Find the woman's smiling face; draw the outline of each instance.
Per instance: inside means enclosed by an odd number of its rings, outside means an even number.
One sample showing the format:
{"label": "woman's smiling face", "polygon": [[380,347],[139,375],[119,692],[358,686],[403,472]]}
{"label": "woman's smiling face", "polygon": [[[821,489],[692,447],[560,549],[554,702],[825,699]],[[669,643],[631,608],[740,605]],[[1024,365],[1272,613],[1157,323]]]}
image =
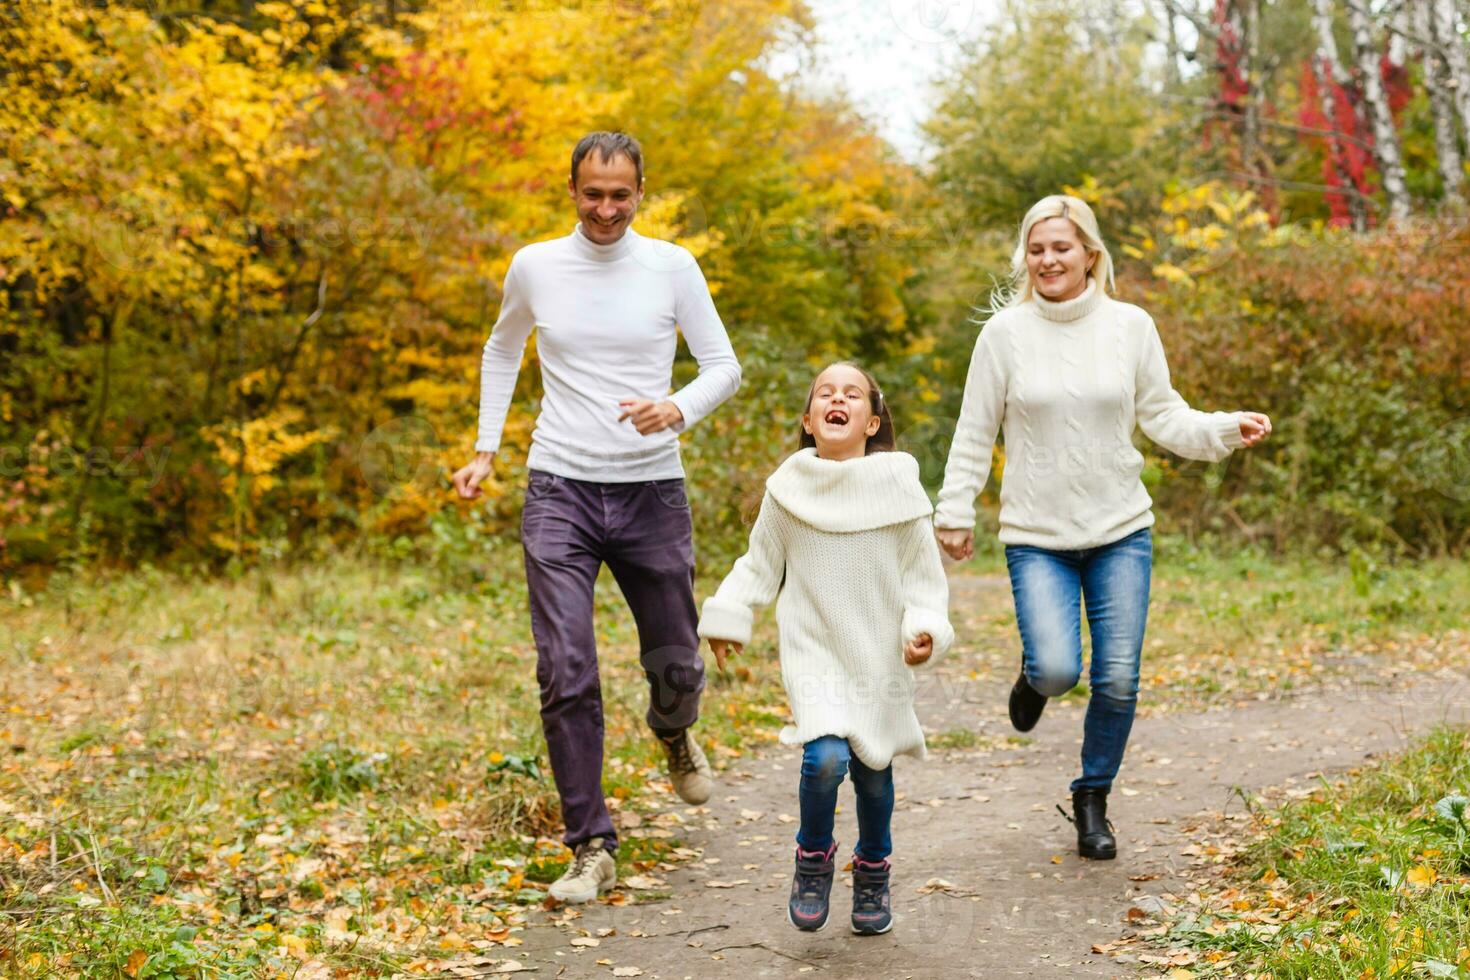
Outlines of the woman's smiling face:
{"label": "woman's smiling face", "polygon": [[1065,217],[1054,217],[1035,223],[1028,236],[1026,258],[1028,272],[1034,291],[1047,300],[1057,302],[1073,299],[1085,291],[1087,274],[1095,258],[1084,246],[1072,221]]}
{"label": "woman's smiling face", "polygon": [[882,420],[871,410],[871,392],[864,374],[854,367],[839,364],[826,368],[814,382],[810,401],[802,420],[803,429],[813,436],[818,455],[825,459],[846,460],[866,455],[867,439],[878,431]]}

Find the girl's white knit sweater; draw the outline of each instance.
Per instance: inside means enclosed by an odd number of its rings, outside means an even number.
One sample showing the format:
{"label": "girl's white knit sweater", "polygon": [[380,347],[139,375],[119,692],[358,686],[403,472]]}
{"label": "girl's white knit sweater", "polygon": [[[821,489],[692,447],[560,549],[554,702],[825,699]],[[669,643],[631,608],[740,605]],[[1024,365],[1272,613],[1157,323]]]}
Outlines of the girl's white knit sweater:
{"label": "girl's white knit sweater", "polygon": [[896,754],[926,755],[924,737],[914,710],[914,676],[903,655],[904,644],[925,632],[933,638],[935,658],[952,644],[947,584],[931,525],[932,509],[912,455],[886,451],[847,461],[825,460],[806,448],[789,457],[769,479],[747,552],[703,606],[699,636],[749,643],[754,607],[776,600],[782,676],[795,722],[779,734],[783,744],[800,744],[828,734],[847,738],[854,754],[870,768],[885,769]]}
{"label": "girl's white knit sweater", "polygon": [[1059,304],[1038,297],[995,314],[982,329],[974,350],[934,522],[940,528],[973,528],[975,521],[974,500],[990,475],[992,450],[999,429],[1005,433],[1005,462],[1001,486],[1000,541],[1059,550],[1080,550],[1111,543],[1153,523],[1152,502],[1139,477],[1145,460],[1132,443],[1135,426],[1164,448],[1186,458],[1218,461],[1243,445],[1238,413],[1193,411],[1172,386],[1161,340],[1153,320],[1139,307],[1110,299],[1090,280],[1084,294]]}

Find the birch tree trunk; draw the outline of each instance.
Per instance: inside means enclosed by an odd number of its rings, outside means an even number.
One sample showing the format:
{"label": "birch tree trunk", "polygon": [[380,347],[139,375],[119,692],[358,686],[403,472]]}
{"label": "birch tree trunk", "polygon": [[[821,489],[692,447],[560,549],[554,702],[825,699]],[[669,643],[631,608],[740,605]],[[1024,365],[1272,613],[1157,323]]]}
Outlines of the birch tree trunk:
{"label": "birch tree trunk", "polygon": [[1168,62],[1167,79],[1171,87],[1176,88],[1182,83],[1180,64],[1181,51],[1173,11],[1168,4],[1163,3],[1162,15],[1166,29],[1166,47]]}
{"label": "birch tree trunk", "polygon": [[1454,0],[1428,0],[1431,5],[1432,34],[1447,70],[1452,96],[1466,134],[1470,139],[1470,64],[1467,59],[1464,40],[1459,33],[1457,12]]}
{"label": "birch tree trunk", "polygon": [[[1437,0],[1416,0],[1413,6],[1413,33],[1423,41],[1423,80],[1430,103],[1434,127],[1437,163],[1445,198],[1456,199],[1463,183],[1464,173],[1457,129],[1458,110],[1455,102],[1453,86],[1442,48],[1445,42],[1439,35],[1433,8]],[[1458,38],[1449,38],[1450,43],[1457,42]]]}
{"label": "birch tree trunk", "polygon": [[1242,161],[1246,172],[1265,172],[1266,168],[1257,166],[1260,150],[1259,99],[1258,87],[1260,82],[1259,45],[1260,0],[1241,0],[1242,58],[1241,70],[1248,88],[1245,98],[1242,141]]}
{"label": "birch tree trunk", "polygon": [[1372,27],[1365,6],[1366,0],[1347,0],[1346,4],[1356,52],[1364,99],[1373,130],[1375,152],[1388,204],[1389,221],[1402,221],[1410,216],[1410,205],[1398,135],[1382,82],[1379,50],[1374,41]]}
{"label": "birch tree trunk", "polygon": [[[1350,81],[1338,58],[1333,22],[1332,0],[1313,0],[1313,24],[1319,39],[1315,65],[1319,82],[1319,95],[1326,127],[1334,132],[1338,130],[1338,116],[1334,91],[1338,87],[1346,88]],[[1328,151],[1347,201],[1353,230],[1360,232],[1366,230],[1367,222],[1366,206],[1351,172],[1343,164],[1344,148],[1341,140],[1329,136],[1330,144]]]}

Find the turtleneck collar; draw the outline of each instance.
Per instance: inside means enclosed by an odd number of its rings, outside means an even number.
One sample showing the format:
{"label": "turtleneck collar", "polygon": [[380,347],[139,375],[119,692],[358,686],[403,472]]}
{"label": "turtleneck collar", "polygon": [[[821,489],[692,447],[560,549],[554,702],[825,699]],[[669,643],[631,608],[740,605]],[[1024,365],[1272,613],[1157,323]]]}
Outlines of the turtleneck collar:
{"label": "turtleneck collar", "polygon": [[804,448],[786,459],[765,483],[770,496],[797,519],[823,532],[850,533],[902,523],[932,514],[932,506],[920,480],[918,462],[909,454],[895,451],[880,452],[845,461],[821,459],[814,448]]}
{"label": "turtleneck collar", "polygon": [[610,262],[618,260],[631,253],[639,237],[631,227],[626,230],[622,237],[612,244],[604,245],[593,242],[583,231],[582,225],[579,221],[570,237],[578,254],[597,261]]}
{"label": "turtleneck collar", "polygon": [[1104,293],[1098,286],[1097,280],[1089,276],[1086,288],[1080,295],[1069,300],[1057,302],[1047,300],[1037,293],[1033,292],[1033,301],[1037,312],[1045,319],[1060,323],[1067,323],[1079,320],[1098,308],[1104,298]]}

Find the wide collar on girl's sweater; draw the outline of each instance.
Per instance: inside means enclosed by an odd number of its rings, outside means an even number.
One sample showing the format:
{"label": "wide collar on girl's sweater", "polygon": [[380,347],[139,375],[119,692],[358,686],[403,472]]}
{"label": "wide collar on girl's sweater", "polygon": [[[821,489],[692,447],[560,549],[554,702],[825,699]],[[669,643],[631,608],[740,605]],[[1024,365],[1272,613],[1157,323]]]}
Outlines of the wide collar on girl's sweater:
{"label": "wide collar on girl's sweater", "polygon": [[906,522],[932,514],[932,506],[920,481],[917,460],[904,452],[880,452],[843,462],[819,458],[814,448],[805,448],[787,458],[766,482],[767,491],[778,504],[799,520],[821,531],[844,533],[857,532]]}

